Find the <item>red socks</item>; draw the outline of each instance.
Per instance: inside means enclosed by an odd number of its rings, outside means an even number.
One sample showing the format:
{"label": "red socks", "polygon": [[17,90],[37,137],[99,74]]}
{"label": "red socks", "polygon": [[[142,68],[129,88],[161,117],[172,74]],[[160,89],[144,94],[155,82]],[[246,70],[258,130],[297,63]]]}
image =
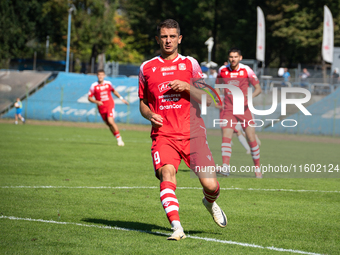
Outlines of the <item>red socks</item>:
{"label": "red socks", "polygon": [[252,141],[254,142],[249,142],[249,144],[251,148],[251,153],[254,163],[254,164],[256,167],[260,167],[260,150],[258,145],[256,141]]}
{"label": "red socks", "polygon": [[209,203],[213,203],[218,197],[220,193],[220,186],[218,182],[217,181],[218,186],[216,190],[215,191],[211,193],[206,191],[203,188],[203,193],[206,199]]}
{"label": "red socks", "polygon": [[122,136],[120,136],[120,132],[118,131],[116,131],[113,133],[117,140],[118,139]]}
{"label": "red socks", "polygon": [[223,164],[225,164],[229,165],[232,150],[231,147],[231,139],[226,137],[222,137],[222,143],[221,147],[222,153],[222,158]]}
{"label": "red socks", "polygon": [[170,224],[171,224],[173,220],[180,221],[178,210],[179,210],[179,204],[177,198],[175,194],[176,186],[173,182],[165,181],[160,183],[160,199]]}

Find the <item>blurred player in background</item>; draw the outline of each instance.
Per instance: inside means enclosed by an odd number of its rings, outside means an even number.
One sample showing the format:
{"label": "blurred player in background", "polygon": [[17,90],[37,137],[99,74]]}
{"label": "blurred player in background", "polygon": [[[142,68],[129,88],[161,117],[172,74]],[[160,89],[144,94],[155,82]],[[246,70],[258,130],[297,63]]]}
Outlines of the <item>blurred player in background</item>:
{"label": "blurred player in background", "polygon": [[[179,25],[175,20],[168,19],[158,25],[156,39],[161,51],[161,55],[143,63],[140,68],[139,83],[140,111],[143,117],[151,121],[152,127],[151,133],[152,143],[151,153],[156,177],[160,180],[160,199],[168,219],[174,232],[167,240],[179,240],[186,237],[181,224],[178,211],[179,205],[175,192],[177,183],[176,176],[181,159],[194,171],[196,166],[216,166],[206,140],[206,130],[200,114],[199,104],[203,91],[189,85],[192,78],[202,78],[202,71],[197,61],[191,57],[184,57],[178,53],[178,46],[181,42],[182,38]],[[215,201],[219,196],[220,188],[214,172],[208,177],[196,172],[203,188],[203,203],[212,216],[215,222],[221,227],[225,227],[227,223],[227,218]]]}
{"label": "blurred player in background", "polygon": [[20,98],[17,98],[15,103],[14,106],[16,108],[15,119],[15,124],[18,124],[18,118],[20,118],[23,123],[24,125],[25,123],[25,121],[24,116],[23,118],[21,114],[22,110],[22,101],[21,103]]}
{"label": "blurred player in background", "polygon": [[[243,93],[244,97],[244,115],[233,115],[233,96],[228,89],[223,89],[224,91],[223,109],[220,114],[220,119],[225,119],[229,122],[224,126],[222,126],[222,158],[224,166],[229,167],[229,164],[232,150],[231,149],[231,140],[237,123],[240,122],[242,127],[245,132],[250,148],[255,167],[255,178],[262,178],[262,174],[260,168],[260,154],[259,145],[256,140],[255,127],[249,126],[249,124],[254,125],[252,113],[250,111],[248,107],[248,96],[257,97],[262,91],[257,77],[250,67],[241,63],[242,57],[241,51],[237,48],[233,48],[228,51],[229,64],[220,67],[216,81],[216,83],[220,83],[232,85],[239,87]],[[248,89],[250,83],[255,89],[251,95],[248,95]]]}
{"label": "blurred player in background", "polygon": [[[112,86],[111,82],[104,80],[105,76],[104,70],[98,70],[97,75],[98,81],[93,83],[90,88],[88,95],[88,100],[93,103],[97,104],[99,113],[104,121],[108,126],[113,135],[116,137],[118,146],[123,146],[125,145],[119,132],[117,124],[114,121],[115,114],[114,105],[114,101],[112,97],[111,92],[117,97],[124,103],[128,105],[129,104]],[[93,95],[95,98],[94,100]]]}

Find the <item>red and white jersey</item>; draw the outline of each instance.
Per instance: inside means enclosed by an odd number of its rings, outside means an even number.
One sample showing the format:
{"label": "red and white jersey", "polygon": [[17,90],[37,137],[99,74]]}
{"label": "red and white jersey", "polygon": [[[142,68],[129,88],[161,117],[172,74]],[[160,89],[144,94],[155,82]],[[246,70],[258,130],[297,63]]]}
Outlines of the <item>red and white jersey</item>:
{"label": "red and white jersey", "polygon": [[205,126],[200,114],[200,109],[198,103],[193,100],[190,103],[190,95],[186,92],[176,92],[167,86],[172,80],[179,80],[191,84],[191,78],[202,78],[202,71],[197,61],[191,57],[186,57],[179,54],[174,60],[166,60],[159,56],[145,62],[140,66],[139,81],[139,97],[142,99],[147,99],[151,111],[162,116],[163,120],[163,126],[159,128],[152,128],[151,133],[151,137],[160,136],[165,136],[177,139],[188,139],[191,137],[205,136]]}
{"label": "red and white jersey", "polygon": [[[259,80],[254,72],[249,66],[239,63],[239,68],[236,70],[232,70],[230,65],[224,65],[220,67],[216,81],[216,84],[224,84],[233,85],[240,88],[243,93],[244,97],[244,105],[247,106],[248,102],[247,97],[249,84],[254,85],[259,84]],[[224,89],[224,109],[228,109],[232,110],[233,104],[233,97],[229,89]]]}
{"label": "red and white jersey", "polygon": [[94,82],[91,86],[89,91],[88,96],[92,97],[94,96],[96,100],[103,102],[103,105],[97,107],[100,110],[108,107],[112,109],[114,106],[114,100],[113,100],[111,92],[114,92],[114,89],[110,81],[108,81],[104,80],[102,84],[97,83],[99,82]]}

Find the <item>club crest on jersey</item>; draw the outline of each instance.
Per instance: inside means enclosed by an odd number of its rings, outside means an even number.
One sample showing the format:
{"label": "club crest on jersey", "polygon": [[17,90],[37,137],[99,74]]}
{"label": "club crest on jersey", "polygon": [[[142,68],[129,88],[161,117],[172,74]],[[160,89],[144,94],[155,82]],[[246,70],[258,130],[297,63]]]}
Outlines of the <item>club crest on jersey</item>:
{"label": "club crest on jersey", "polygon": [[240,71],[240,75],[243,76],[244,75],[244,71],[242,71],[244,70]]}
{"label": "club crest on jersey", "polygon": [[177,66],[173,65],[175,66],[165,67],[163,67],[161,68],[161,72],[164,72],[177,70]]}
{"label": "club crest on jersey", "polygon": [[158,85],[159,91],[162,92],[166,91],[171,89],[168,85],[170,81],[165,81],[167,82],[164,82]]}
{"label": "club crest on jersey", "polygon": [[178,66],[179,70],[186,70],[186,64],[184,63],[180,63]]}
{"label": "club crest on jersey", "polygon": [[153,72],[156,72],[154,71],[158,68],[154,67],[152,69]]}

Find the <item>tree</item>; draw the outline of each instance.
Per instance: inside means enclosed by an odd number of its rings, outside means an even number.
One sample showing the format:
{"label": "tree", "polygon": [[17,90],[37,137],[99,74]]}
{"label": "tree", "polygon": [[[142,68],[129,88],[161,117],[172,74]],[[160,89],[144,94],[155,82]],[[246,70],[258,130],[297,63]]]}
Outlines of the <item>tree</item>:
{"label": "tree", "polygon": [[[268,25],[267,30],[269,45],[266,58],[268,63],[272,63],[273,66],[281,66],[283,65],[290,66],[294,63],[320,63],[321,59],[321,50],[323,27],[323,6],[327,5],[332,11],[335,24],[339,23],[339,1],[309,1],[305,0],[293,1],[277,1],[269,1],[266,9]],[[340,45],[339,26],[334,25],[335,41],[335,45]]]}
{"label": "tree", "polygon": [[25,57],[32,56],[34,50],[28,43],[36,38],[37,32],[36,28],[39,24],[41,15],[41,4],[36,0],[29,1],[21,0],[2,0],[0,3],[0,29],[1,33],[0,42],[0,60],[7,60],[16,57]]}
{"label": "tree", "polygon": [[[115,32],[115,25],[113,22],[114,12],[116,8],[116,5],[114,1],[90,0],[76,0],[72,1],[77,10],[72,16],[71,41],[71,52],[73,52],[75,57],[79,58],[83,61],[89,61],[91,64],[91,57],[96,59],[97,55],[105,51],[110,44]],[[59,57],[66,54],[67,29],[69,2],[66,0],[50,0],[43,5],[43,16],[47,29],[45,29],[45,34],[40,35],[43,37],[49,35],[53,46],[55,49],[55,56]]]}
{"label": "tree", "polygon": [[125,14],[119,14],[117,11],[114,18],[114,22],[116,26],[115,34],[111,41],[111,43],[108,48],[106,52],[107,59],[127,63],[140,63],[144,57],[136,48],[138,48],[138,44],[135,40],[134,36],[134,32],[131,27]]}

